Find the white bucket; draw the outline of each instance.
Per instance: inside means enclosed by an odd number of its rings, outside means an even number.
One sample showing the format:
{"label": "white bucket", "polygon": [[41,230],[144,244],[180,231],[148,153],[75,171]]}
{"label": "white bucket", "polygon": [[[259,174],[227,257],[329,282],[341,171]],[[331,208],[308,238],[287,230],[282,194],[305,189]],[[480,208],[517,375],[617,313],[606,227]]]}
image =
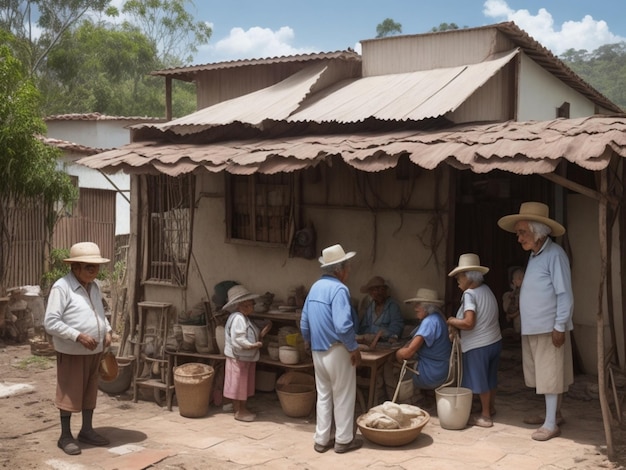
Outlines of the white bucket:
{"label": "white bucket", "polygon": [[402,381],[398,391],[398,395],[396,401],[402,403],[410,403],[413,396],[414,390],[413,380],[410,377],[410,379]]}
{"label": "white bucket", "polygon": [[465,428],[467,424],[471,411],[472,401],[473,395],[471,389],[460,387],[443,387],[436,390],[436,394],[437,412],[441,427],[445,429],[456,430]]}

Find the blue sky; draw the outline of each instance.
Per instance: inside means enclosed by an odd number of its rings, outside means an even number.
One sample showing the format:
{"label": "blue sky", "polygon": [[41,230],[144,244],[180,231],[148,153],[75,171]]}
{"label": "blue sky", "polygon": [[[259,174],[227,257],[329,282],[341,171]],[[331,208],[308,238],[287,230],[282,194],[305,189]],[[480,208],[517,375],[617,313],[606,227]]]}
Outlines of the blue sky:
{"label": "blue sky", "polygon": [[195,0],[196,19],[211,24],[213,34],[209,44],[201,48],[193,62],[197,64],[251,58],[269,57],[301,53],[338,51],[350,47],[360,52],[359,40],[375,38],[377,25],[388,17],[401,24],[403,34],[417,34],[426,32],[444,22],[473,27],[507,21],[513,21],[538,41],[558,55],[569,48],[593,50],[604,44],[626,41],[626,2],[622,0],[597,0],[593,1],[571,0],[439,0],[432,1],[416,0],[319,0],[315,1],[295,0]]}

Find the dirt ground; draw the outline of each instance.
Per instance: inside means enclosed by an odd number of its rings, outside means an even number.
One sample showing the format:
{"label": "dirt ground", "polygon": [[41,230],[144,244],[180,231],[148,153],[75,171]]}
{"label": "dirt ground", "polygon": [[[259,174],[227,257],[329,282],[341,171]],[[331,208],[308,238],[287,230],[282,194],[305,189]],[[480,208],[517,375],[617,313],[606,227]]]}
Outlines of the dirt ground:
{"label": "dirt ground", "polygon": [[[0,343],[0,469],[80,468],[94,468],[89,466],[49,467],[51,455],[62,461],[66,456],[56,448],[56,440],[60,429],[58,412],[53,403],[56,370],[54,357],[32,356],[30,345],[14,345]],[[584,427],[585,421],[598,430],[596,449],[601,449],[603,440],[599,400],[593,396],[594,388],[593,377],[580,377],[564,401],[564,415],[571,418],[569,426]],[[141,413],[147,410],[155,410],[173,421],[178,413],[162,411],[155,403],[141,400],[136,404],[131,401],[129,393],[113,396],[100,392],[94,422],[96,429],[105,419],[101,416],[120,410],[128,410],[128,423],[143,419]],[[523,400],[535,400],[531,392],[519,386],[519,369],[510,368],[502,373],[500,411],[501,419],[505,419],[508,403],[512,403],[509,413],[526,412],[520,408],[515,409],[519,402],[518,394],[523,394]],[[585,464],[570,466],[566,468],[595,468],[623,469],[626,464],[626,446],[624,425],[615,424],[613,434],[617,457],[613,463],[601,455],[606,450],[596,450]],[[170,455],[158,462],[137,468],[176,469],[217,468],[208,457],[183,452]],[[2,398],[2,384],[32,384],[33,390]],[[227,464],[218,468],[271,468],[266,466],[244,465],[234,465],[232,456]],[[72,427],[76,434],[80,423],[80,414],[72,419]],[[306,423],[306,442],[308,447],[313,423]],[[565,468],[548,464],[537,468]],[[503,357],[503,368],[508,369],[506,353]],[[391,468],[408,468],[403,465],[397,466]],[[312,450],[312,457],[318,457]],[[375,465],[371,468],[384,468]],[[586,450],[585,459],[590,452]],[[283,468],[300,468],[295,466]]]}

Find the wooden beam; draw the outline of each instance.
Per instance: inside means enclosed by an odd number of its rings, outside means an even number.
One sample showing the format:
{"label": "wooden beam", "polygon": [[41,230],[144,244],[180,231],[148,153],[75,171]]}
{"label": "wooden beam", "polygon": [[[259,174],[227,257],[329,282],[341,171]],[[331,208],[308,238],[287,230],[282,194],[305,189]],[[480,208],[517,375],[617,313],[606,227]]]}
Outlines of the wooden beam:
{"label": "wooden beam", "polygon": [[564,177],[553,173],[548,173],[546,174],[541,174],[540,176],[561,186],[596,200],[600,202],[603,198],[601,193],[592,189],[575,182],[571,181]]}

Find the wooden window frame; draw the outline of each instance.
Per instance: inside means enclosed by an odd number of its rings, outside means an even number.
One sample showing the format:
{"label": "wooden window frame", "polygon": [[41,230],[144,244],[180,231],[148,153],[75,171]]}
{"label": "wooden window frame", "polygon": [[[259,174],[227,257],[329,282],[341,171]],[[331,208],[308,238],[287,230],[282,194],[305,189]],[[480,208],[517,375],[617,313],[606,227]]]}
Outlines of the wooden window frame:
{"label": "wooden window frame", "polygon": [[251,175],[233,175],[226,172],[225,179],[226,243],[257,245],[261,246],[282,247],[289,246],[293,233],[297,216],[299,196],[299,180],[294,173],[280,173],[269,175],[256,173]]}

